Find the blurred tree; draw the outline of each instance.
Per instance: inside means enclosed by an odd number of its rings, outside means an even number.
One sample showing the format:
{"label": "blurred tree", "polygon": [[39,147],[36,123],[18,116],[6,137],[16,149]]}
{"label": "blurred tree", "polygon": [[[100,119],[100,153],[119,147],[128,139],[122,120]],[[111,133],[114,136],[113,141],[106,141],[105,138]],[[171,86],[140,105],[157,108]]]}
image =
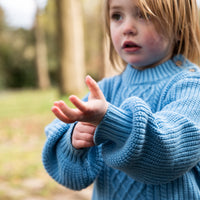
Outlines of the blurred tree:
{"label": "blurred tree", "polygon": [[[85,55],[85,66],[82,66],[84,71],[85,71],[98,81],[103,77],[113,75],[112,68],[109,62],[108,55],[108,48],[105,48],[103,25],[102,20],[103,20],[102,5],[103,4],[101,0],[93,1],[95,0],[80,0],[78,4],[82,4],[83,8],[83,14],[81,21],[83,21],[84,27],[79,26],[83,29],[78,32],[84,31],[84,44],[85,48],[82,50]],[[48,54],[48,58],[49,70],[51,78],[51,83],[57,86],[59,81],[62,87],[61,76],[58,69],[61,64],[61,49],[58,45],[58,42],[61,43],[60,46],[64,46],[61,41],[62,35],[58,23],[58,17],[61,16],[57,14],[59,1],[48,1],[47,7],[43,16],[43,27],[45,30],[45,34],[47,42]],[[72,28],[71,22],[67,22],[67,16],[70,14],[65,12],[66,16],[63,23],[68,23],[68,29],[72,33],[63,32],[63,34],[68,35],[72,34],[74,32]],[[75,19],[69,16],[71,20],[77,23],[78,15]],[[72,43],[74,36],[70,36],[71,40],[68,45]],[[76,47],[82,49],[81,45],[77,44]],[[63,74],[65,80],[67,76]],[[70,80],[69,87],[72,83]],[[73,52],[67,52],[71,54]],[[67,58],[68,62],[70,60]],[[81,85],[84,86],[84,84]]]}
{"label": "blurred tree", "polygon": [[[0,90],[3,86],[4,84],[5,86],[4,76],[4,72],[2,67],[1,67],[3,64],[3,62],[1,58],[1,54],[0,57]],[[4,13],[2,9],[1,8],[0,6],[0,40],[1,42],[2,35],[2,31],[4,27]]]}
{"label": "blurred tree", "polygon": [[14,88],[35,87],[36,85],[36,73],[34,63],[34,37],[32,33],[32,31],[28,31],[23,29],[19,29],[15,30],[8,27],[5,27],[1,33],[0,42],[0,68],[3,75],[3,81],[1,87],[4,88]]}
{"label": "blurred tree", "polygon": [[0,9],[0,89],[9,88],[35,87],[36,76],[34,64],[34,48],[33,46],[34,42],[34,38],[32,32],[33,31],[21,29],[16,29],[7,26],[5,22],[3,10]]}
{"label": "blurred tree", "polygon": [[57,25],[56,20],[57,22],[56,11],[56,1],[51,1],[53,0],[49,1],[48,2],[45,12],[45,15],[43,15],[44,22],[43,24],[45,31],[46,41],[48,52],[48,59],[49,73],[51,78],[51,82],[53,86],[58,84],[59,80],[58,73],[58,59],[59,61],[58,54],[59,56],[58,51],[57,38],[58,34],[56,34],[57,32]]}
{"label": "blurred tree", "polygon": [[34,28],[35,32],[35,54],[36,64],[38,83],[38,87],[41,89],[46,89],[50,87],[50,80],[48,72],[48,66],[47,49],[46,44],[44,31],[44,27],[42,23],[41,12],[42,14],[42,12],[38,7],[35,20],[35,24]]}
{"label": "blurred tree", "polygon": [[90,74],[97,80],[99,80],[106,76],[110,76],[116,74],[116,72],[111,65],[110,61],[109,60],[109,50],[105,36],[104,26],[103,5],[103,1],[101,0],[93,1],[95,0],[83,0],[84,4],[84,17],[85,25],[85,39],[86,57],[87,69]]}
{"label": "blurred tree", "polygon": [[60,78],[60,91],[61,95],[67,94],[74,93],[80,94],[84,90],[85,86],[84,81],[85,72],[84,49],[83,25],[81,1],[79,0],[56,0],[57,16],[58,29],[57,30],[58,38],[59,52]]}
{"label": "blurred tree", "polygon": [[5,21],[3,10],[0,9],[0,89],[12,88],[36,87],[36,75],[34,59],[34,38],[33,31],[31,30],[18,29],[8,26]]}
{"label": "blurred tree", "polygon": [[104,75],[104,55],[103,50],[104,52],[103,43],[103,25],[102,16],[103,18],[102,9],[102,0],[96,0],[98,1],[90,0],[83,0],[84,10],[84,23],[85,29],[84,27],[85,33],[85,50],[87,67],[87,71],[97,80],[101,79]]}

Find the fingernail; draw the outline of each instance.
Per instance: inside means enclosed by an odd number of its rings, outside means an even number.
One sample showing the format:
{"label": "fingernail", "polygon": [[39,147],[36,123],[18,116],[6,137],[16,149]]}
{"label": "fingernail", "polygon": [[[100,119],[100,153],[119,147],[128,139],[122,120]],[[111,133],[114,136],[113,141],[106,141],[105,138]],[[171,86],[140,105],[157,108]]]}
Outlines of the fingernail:
{"label": "fingernail", "polygon": [[89,75],[87,75],[86,78],[87,80],[88,78],[91,79],[93,78]]}
{"label": "fingernail", "polygon": [[54,105],[57,105],[58,103],[58,101],[56,101],[55,100]]}

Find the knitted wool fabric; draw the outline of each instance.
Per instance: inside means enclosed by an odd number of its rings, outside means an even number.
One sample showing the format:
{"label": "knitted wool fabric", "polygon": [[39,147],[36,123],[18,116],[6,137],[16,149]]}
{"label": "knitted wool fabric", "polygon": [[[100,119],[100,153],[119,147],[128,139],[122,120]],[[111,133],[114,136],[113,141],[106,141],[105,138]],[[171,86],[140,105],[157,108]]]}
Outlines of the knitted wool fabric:
{"label": "knitted wool fabric", "polygon": [[[46,127],[47,140],[43,150],[43,163],[49,175],[59,183],[74,190],[80,190],[94,183],[93,200],[200,200],[200,79],[200,75],[198,67],[180,55],[164,63],[155,67],[140,71],[135,69],[128,65],[123,73],[117,76],[110,78],[106,78],[99,82],[99,85],[109,103],[108,109],[103,119],[96,129],[94,139],[96,146],[79,150],[72,147],[71,140],[71,135],[75,124],[66,124],[56,119],[51,124]],[[181,61],[183,66],[178,66],[174,63]]]}

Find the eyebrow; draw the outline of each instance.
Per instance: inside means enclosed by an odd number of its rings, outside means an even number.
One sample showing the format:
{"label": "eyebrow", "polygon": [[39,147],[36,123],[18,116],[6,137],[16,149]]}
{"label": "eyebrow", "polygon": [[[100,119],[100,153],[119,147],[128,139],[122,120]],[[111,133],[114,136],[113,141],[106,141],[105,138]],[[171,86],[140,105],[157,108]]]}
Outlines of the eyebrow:
{"label": "eyebrow", "polygon": [[122,9],[122,7],[117,5],[113,5],[115,6],[110,6],[109,10],[117,10]]}
{"label": "eyebrow", "polygon": [[[123,7],[120,5],[116,5],[118,4],[114,5],[112,7],[112,4],[109,8],[109,10],[123,10]],[[135,5],[134,7],[134,11],[136,11],[140,8],[139,7]]]}

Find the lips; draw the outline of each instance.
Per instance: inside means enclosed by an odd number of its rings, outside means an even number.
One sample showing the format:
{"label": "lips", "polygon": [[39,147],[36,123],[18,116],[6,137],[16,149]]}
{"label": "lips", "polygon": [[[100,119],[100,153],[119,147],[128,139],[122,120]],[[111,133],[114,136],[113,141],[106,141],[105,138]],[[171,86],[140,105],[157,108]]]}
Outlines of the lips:
{"label": "lips", "polygon": [[131,41],[125,41],[122,46],[122,49],[126,51],[127,52],[134,52],[140,49],[141,47],[135,43]]}

